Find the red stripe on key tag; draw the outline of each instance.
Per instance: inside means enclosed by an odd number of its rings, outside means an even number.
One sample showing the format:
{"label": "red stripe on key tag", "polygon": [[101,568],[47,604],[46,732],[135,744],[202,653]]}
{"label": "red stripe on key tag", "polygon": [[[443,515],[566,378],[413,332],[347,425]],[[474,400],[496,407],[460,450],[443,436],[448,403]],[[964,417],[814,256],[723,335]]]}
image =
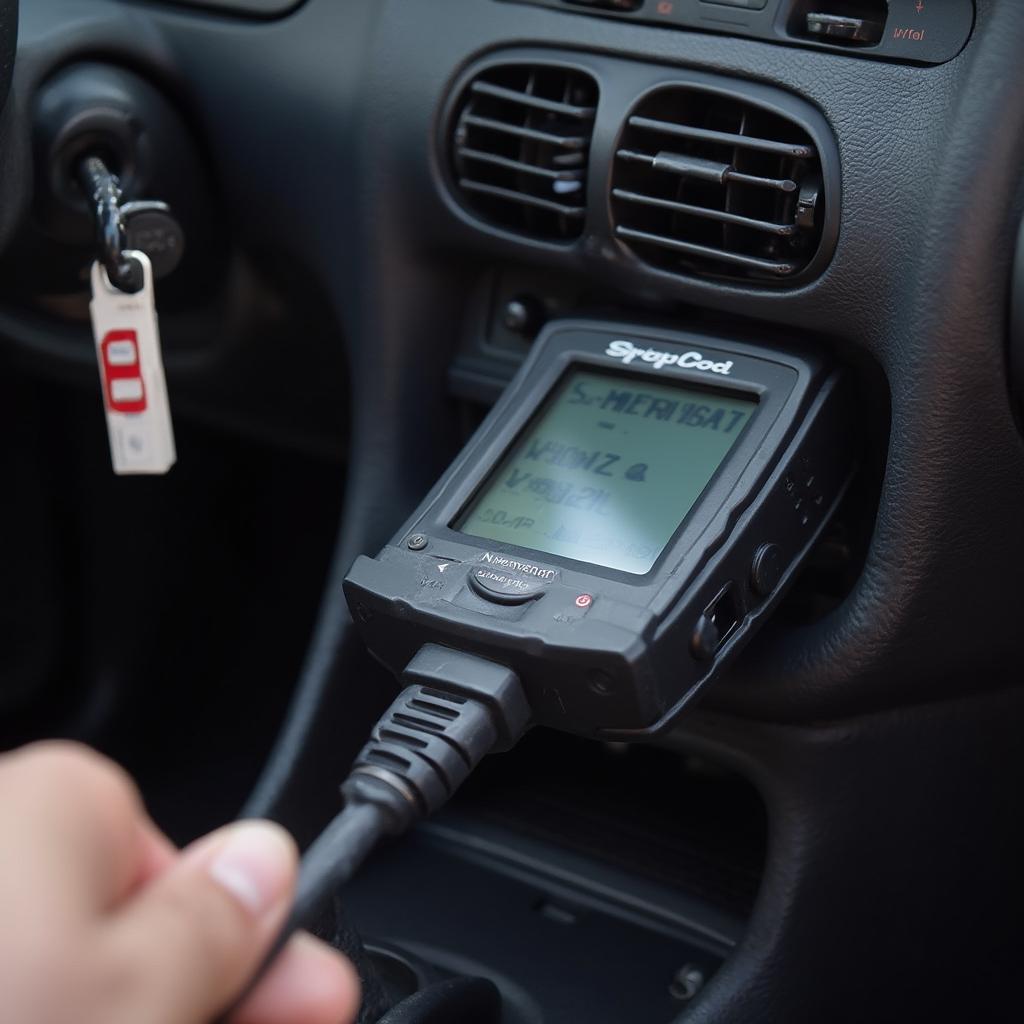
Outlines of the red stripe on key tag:
{"label": "red stripe on key tag", "polygon": [[104,383],[104,396],[109,410],[121,413],[140,413],[145,411],[147,406],[145,388],[141,371],[137,333],[133,330],[117,330],[107,332],[101,343],[102,367]]}

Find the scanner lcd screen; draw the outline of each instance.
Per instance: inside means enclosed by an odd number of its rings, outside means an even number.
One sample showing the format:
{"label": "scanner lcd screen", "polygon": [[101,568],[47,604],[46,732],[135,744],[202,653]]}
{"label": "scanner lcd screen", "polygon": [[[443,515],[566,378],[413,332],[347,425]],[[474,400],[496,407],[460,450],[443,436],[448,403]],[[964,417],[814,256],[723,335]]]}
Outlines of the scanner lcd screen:
{"label": "scanner lcd screen", "polygon": [[738,440],[758,403],[741,395],[724,395],[631,375],[616,375],[574,368],[561,381],[456,522],[455,528],[475,537],[512,544],[634,574],[648,572]]}

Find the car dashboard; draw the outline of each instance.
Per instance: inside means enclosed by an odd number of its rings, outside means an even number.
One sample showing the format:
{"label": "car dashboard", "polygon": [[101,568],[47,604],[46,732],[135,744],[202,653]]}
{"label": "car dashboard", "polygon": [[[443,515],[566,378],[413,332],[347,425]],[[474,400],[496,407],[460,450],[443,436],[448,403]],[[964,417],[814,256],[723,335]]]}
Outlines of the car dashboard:
{"label": "car dashboard", "polygon": [[[1005,0],[69,0],[0,4],[10,94],[4,109],[0,241],[0,348],[10,505],[2,512],[11,586],[0,607],[9,635],[0,698],[5,746],[39,734],[77,735],[109,750],[138,774],[156,815],[182,840],[237,811],[278,817],[307,840],[333,810],[344,771],[395,690],[394,678],[367,654],[341,586],[353,563],[386,547],[466,444],[547,332],[582,322],[797,353],[843,370],[858,468],[799,572],[755,637],[669,726],[633,745],[618,735],[542,729],[486,764],[445,811],[376,855],[341,899],[400,987],[451,975],[484,975],[499,984],[508,1022],[999,1020],[1014,990],[1020,758],[1024,457],[1019,426],[1020,329],[1012,307],[1022,192],[1024,7]],[[87,314],[92,226],[65,173],[87,144],[110,154],[133,197],[166,201],[184,230],[185,256],[156,291],[180,465],[160,481],[111,478]]]}

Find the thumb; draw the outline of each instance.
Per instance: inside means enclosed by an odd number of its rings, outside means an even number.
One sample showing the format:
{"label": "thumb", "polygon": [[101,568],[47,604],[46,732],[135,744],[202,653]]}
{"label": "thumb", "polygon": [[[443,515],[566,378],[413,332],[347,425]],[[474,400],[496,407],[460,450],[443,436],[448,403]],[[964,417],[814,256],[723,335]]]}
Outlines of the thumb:
{"label": "thumb", "polygon": [[216,832],[184,851],[179,860],[119,912],[108,937],[116,949],[109,960],[118,965],[116,982],[110,986],[118,991],[118,1008],[132,1024],[199,1024],[217,1015],[240,990],[258,967],[285,918],[291,904],[297,867],[297,850],[288,832],[269,822],[242,822]]}

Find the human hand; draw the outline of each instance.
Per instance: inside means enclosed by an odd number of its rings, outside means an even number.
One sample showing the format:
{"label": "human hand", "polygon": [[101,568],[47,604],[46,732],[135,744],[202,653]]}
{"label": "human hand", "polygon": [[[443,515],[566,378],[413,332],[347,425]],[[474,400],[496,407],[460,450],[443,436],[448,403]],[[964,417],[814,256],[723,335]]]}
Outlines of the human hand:
{"label": "human hand", "polygon": [[[86,748],[67,743],[43,743],[0,757],[0,1022],[14,1024],[206,1024],[232,1002],[259,965],[290,909],[297,864],[296,846],[284,830],[267,822],[237,822],[178,852],[149,819],[133,784],[119,768]],[[348,960],[308,935],[295,936],[232,1020],[240,1024],[349,1024],[359,1005],[359,982]]]}

